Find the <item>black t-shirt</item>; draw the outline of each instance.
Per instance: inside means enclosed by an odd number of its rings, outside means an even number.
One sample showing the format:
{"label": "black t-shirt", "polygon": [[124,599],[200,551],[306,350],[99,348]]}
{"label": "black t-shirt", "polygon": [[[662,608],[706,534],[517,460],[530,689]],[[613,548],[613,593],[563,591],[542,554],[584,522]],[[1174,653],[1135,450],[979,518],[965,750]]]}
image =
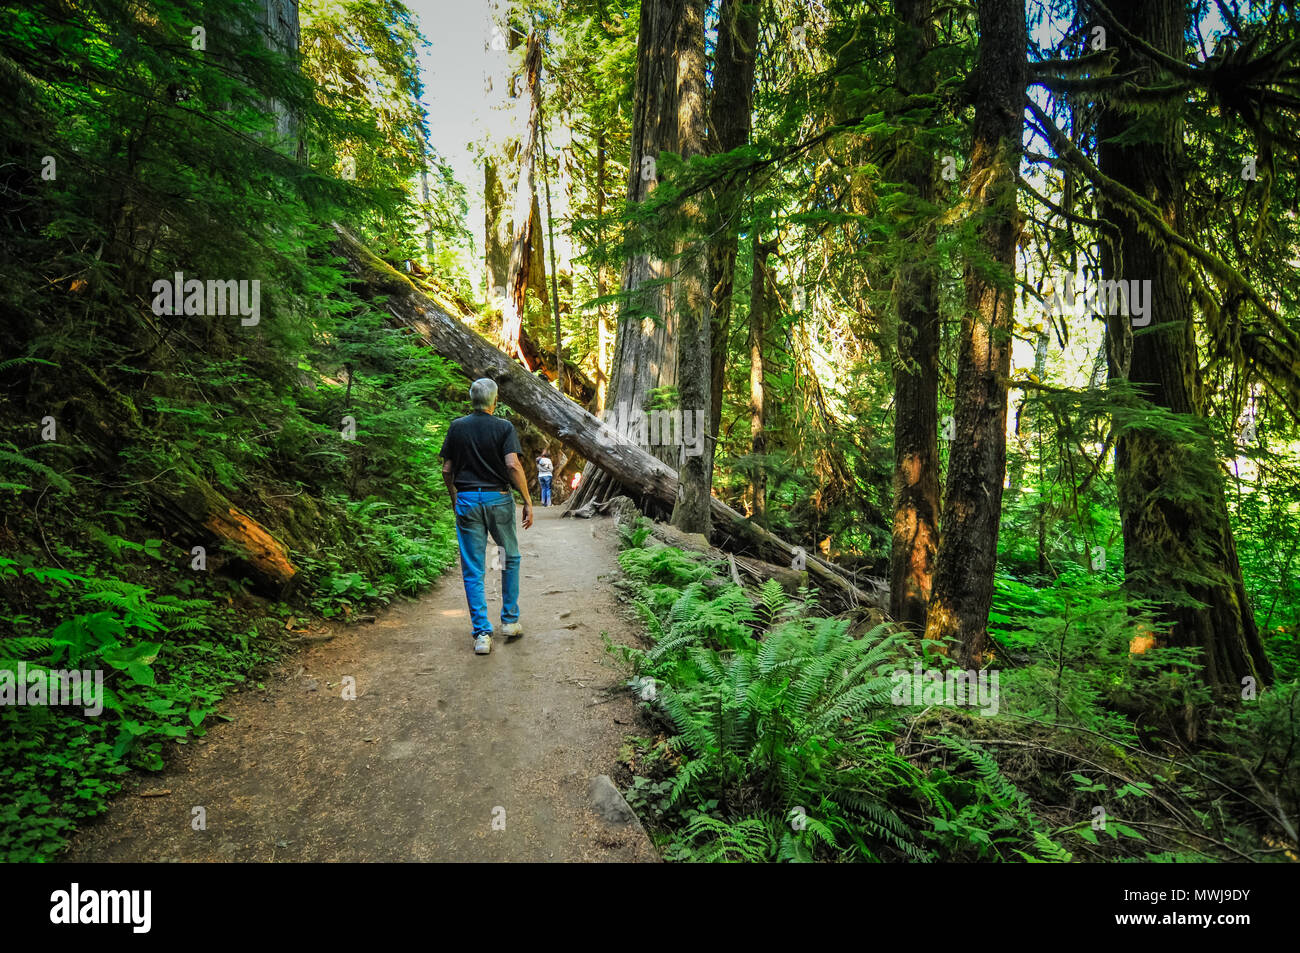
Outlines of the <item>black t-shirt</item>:
{"label": "black t-shirt", "polygon": [[511,482],[505,462],[506,453],[522,454],[518,436],[514,427],[508,420],[476,410],[470,415],[452,420],[440,451],[441,456],[452,463],[454,484],[458,490],[499,489],[509,491]]}

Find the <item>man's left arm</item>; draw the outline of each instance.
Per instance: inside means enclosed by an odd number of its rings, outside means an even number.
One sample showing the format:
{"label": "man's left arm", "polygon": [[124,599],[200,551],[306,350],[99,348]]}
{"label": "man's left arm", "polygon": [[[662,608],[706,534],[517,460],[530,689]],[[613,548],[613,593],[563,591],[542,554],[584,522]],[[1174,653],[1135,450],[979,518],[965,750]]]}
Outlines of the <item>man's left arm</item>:
{"label": "man's left arm", "polygon": [[517,453],[510,452],[505,455],[505,465],[515,487],[523,497],[523,505],[522,524],[525,529],[531,528],[533,518],[533,510],[525,473]]}
{"label": "man's left arm", "polygon": [[502,448],[505,466],[511,481],[523,497],[522,525],[526,530],[532,526],[532,504],[528,488],[527,478],[521,462],[523,453],[515,427],[507,422]]}

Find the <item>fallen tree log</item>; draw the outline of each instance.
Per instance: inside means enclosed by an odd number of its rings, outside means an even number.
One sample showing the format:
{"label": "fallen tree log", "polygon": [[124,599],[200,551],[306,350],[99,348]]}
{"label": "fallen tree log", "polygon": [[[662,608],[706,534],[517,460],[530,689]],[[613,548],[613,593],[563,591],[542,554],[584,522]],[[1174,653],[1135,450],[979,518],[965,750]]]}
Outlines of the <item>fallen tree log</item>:
{"label": "fallen tree log", "polygon": [[[435,352],[457,364],[468,379],[489,378],[498,384],[500,399],[545,432],[571,446],[587,460],[616,476],[622,486],[671,506],[679,486],[676,472],[658,459],[622,437],[616,431],[514,361],[421,292],[406,277],[369,251],[345,229],[335,224],[338,240],[333,245],[359,283],[359,295],[390,313],[397,325],[411,329]],[[888,596],[879,580],[864,580],[864,588],[836,567],[809,553],[804,553],[749,520],[715,497],[710,502],[715,541],[725,548],[739,548],[767,561],[787,565],[801,561],[812,582],[841,605],[885,608]]]}

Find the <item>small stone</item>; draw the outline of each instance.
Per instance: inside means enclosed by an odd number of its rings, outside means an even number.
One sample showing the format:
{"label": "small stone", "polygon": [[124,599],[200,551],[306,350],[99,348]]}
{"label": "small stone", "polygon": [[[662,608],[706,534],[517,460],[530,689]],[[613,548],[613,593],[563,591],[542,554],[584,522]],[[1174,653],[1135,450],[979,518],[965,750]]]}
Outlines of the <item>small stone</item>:
{"label": "small stone", "polygon": [[608,775],[599,775],[590,782],[588,794],[592,809],[607,821],[619,824],[629,823],[635,819],[635,814],[629,806]]}

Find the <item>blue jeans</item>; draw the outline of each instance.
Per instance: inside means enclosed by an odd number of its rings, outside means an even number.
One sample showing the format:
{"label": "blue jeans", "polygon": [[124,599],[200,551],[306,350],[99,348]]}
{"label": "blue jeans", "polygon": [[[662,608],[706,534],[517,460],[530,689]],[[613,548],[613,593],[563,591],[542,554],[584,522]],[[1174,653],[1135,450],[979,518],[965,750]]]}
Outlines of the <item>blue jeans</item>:
{"label": "blue jeans", "polygon": [[464,585],[472,624],[473,636],[493,633],[493,628],[488,616],[484,583],[487,536],[504,549],[505,557],[502,573],[502,624],[516,623],[519,618],[518,600],[521,556],[517,540],[515,522],[515,502],[512,494],[498,491],[459,491],[455,505],[456,525]]}
{"label": "blue jeans", "polygon": [[551,488],[553,475],[539,475],[539,480],[541,495],[541,504],[544,506],[549,506],[551,502]]}

